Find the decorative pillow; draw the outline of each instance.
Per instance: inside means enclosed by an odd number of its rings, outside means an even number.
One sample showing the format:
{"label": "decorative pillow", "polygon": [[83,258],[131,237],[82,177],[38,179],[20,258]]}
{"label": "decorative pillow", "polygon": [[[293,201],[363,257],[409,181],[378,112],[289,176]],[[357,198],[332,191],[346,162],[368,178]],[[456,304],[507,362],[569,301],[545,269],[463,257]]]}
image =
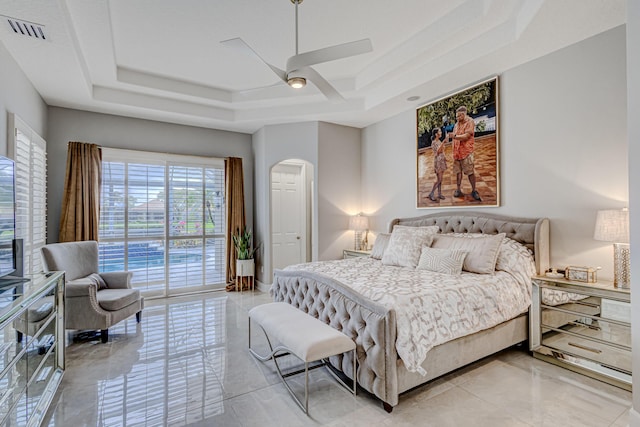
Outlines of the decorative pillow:
{"label": "decorative pillow", "polygon": [[502,242],[505,236],[505,232],[495,235],[476,235],[472,237],[460,236],[456,236],[444,234],[438,235],[434,240],[432,247],[444,249],[460,249],[468,252],[463,264],[463,270],[476,273],[485,274],[492,274],[495,270],[498,253]]}
{"label": "decorative pillow", "polygon": [[102,289],[106,289],[108,288],[105,281],[98,273],[93,273],[85,277],[77,279],[67,282],[69,284],[95,284],[98,291]]}
{"label": "decorative pillow", "polygon": [[387,233],[381,233],[376,236],[372,251],[370,256],[375,259],[381,260],[388,245],[391,234]]}
{"label": "decorative pillow", "polygon": [[417,227],[402,226],[396,225],[393,229],[387,247],[384,252],[382,259],[382,264],[414,268],[416,268],[421,252],[423,246],[430,246],[433,240],[433,236],[439,231],[439,226]]}
{"label": "decorative pillow", "polygon": [[97,273],[93,273],[88,276],[87,277],[94,282],[97,286],[97,290],[105,289],[109,288],[108,287],[106,283],[102,277]]}
{"label": "decorative pillow", "polygon": [[424,246],[416,269],[424,270],[453,275],[459,275],[462,270],[464,260],[467,254],[466,251],[454,249],[438,249]]}
{"label": "decorative pillow", "polygon": [[531,276],[535,275],[535,264],[532,253],[530,251],[527,247],[505,236],[499,250],[495,269],[510,272],[522,272],[530,277]]}

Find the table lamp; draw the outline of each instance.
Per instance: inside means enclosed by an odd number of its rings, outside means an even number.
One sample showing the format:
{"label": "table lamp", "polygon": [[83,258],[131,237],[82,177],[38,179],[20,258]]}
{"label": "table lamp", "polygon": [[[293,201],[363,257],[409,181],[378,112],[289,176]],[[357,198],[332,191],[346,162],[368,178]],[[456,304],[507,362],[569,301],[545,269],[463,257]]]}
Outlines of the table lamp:
{"label": "table lamp", "polygon": [[[354,250],[367,250],[368,246],[368,232],[369,224],[368,217],[361,214],[350,217],[349,222],[349,229],[355,231],[354,236]],[[365,231],[365,236],[361,240],[362,232]]]}
{"label": "table lamp", "polygon": [[614,287],[630,289],[630,258],[629,235],[629,210],[625,208],[621,210],[601,210],[597,212],[596,222],[594,236],[594,240],[613,242],[614,254]]}

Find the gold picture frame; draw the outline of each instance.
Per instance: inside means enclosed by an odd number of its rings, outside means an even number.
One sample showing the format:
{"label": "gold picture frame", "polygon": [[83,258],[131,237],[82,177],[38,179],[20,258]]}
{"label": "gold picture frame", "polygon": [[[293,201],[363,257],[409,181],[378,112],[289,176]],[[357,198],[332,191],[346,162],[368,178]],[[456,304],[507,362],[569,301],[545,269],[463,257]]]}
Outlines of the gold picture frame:
{"label": "gold picture frame", "polygon": [[500,203],[499,172],[499,100],[498,75],[486,80],[431,102],[418,108],[416,112],[416,184],[417,208],[497,207]]}

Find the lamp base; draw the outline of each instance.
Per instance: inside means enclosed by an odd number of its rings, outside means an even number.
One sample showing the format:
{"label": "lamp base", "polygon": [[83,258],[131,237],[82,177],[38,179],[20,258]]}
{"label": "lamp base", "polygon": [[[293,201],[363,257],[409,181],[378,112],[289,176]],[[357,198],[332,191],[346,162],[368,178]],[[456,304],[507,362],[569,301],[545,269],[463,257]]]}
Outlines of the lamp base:
{"label": "lamp base", "polygon": [[360,231],[355,231],[354,234],[354,250],[358,251],[359,250],[361,249],[362,239],[361,240],[362,232]]}
{"label": "lamp base", "polygon": [[630,289],[631,285],[630,276],[630,245],[625,243],[613,243],[614,251],[614,286],[618,288]]}

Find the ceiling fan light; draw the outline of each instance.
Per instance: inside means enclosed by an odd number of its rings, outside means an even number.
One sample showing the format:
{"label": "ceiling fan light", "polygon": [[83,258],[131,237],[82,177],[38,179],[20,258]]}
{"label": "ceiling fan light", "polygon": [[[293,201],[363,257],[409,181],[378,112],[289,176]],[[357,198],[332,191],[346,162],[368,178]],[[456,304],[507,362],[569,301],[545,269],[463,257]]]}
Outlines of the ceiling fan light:
{"label": "ceiling fan light", "polygon": [[291,77],[293,78],[289,78],[287,82],[292,88],[297,89],[303,88],[306,84],[306,79],[302,77]]}

